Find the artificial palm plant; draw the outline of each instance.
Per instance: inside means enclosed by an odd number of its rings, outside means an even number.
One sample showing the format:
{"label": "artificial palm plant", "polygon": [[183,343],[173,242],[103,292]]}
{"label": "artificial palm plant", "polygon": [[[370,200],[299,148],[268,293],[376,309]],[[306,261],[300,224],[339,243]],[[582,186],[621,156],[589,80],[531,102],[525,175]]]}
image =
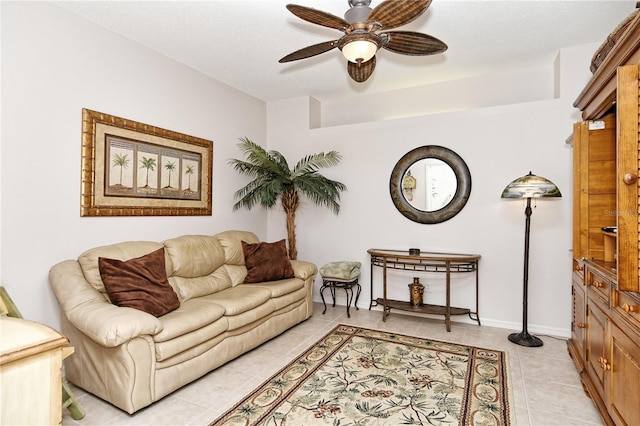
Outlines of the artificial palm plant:
{"label": "artificial palm plant", "polygon": [[234,211],[243,208],[250,209],[258,204],[267,209],[273,208],[279,200],[286,214],[286,222],[289,256],[294,261],[297,257],[295,223],[295,215],[300,202],[300,192],[317,205],[329,207],[336,215],[339,211],[340,192],[346,190],[346,186],[341,183],[327,178],[318,173],[319,168],[335,166],[341,160],[341,156],[337,151],[323,152],[310,155],[303,158],[291,170],[283,155],[275,150],[267,151],[259,145],[246,138],[240,138],[239,147],[247,160],[230,159],[229,164],[233,165],[235,170],[244,175],[255,177],[252,181],[235,193],[235,197],[240,200],[232,206]]}

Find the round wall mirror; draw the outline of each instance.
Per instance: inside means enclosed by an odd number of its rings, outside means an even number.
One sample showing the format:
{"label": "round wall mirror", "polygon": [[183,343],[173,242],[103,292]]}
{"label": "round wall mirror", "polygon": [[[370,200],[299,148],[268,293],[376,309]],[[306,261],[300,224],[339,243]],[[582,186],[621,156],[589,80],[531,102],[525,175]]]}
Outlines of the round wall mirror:
{"label": "round wall mirror", "polygon": [[462,158],[450,149],[441,146],[429,145],[414,149],[403,156],[397,163],[392,172],[390,180],[390,193],[394,204],[401,214],[413,221],[426,224],[440,223],[450,219],[460,212],[468,200],[471,190],[471,177],[468,167]]}

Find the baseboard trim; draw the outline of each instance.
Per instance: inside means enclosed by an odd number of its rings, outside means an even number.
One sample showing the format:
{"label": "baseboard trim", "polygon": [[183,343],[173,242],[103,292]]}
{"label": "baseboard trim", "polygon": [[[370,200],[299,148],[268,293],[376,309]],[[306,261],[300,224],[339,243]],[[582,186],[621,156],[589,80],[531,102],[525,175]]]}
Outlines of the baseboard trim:
{"label": "baseboard trim", "polygon": [[[544,326],[533,324],[528,324],[528,331],[533,334],[550,336],[556,338],[568,339],[572,336],[570,328],[561,328]],[[482,325],[516,331],[522,330],[522,324],[518,322],[511,322],[491,319],[481,316],[480,319]],[[393,311],[398,314],[439,319],[443,320],[443,317],[438,315],[416,314],[406,311]],[[467,316],[460,316],[452,316],[450,321],[461,323],[478,324]],[[359,304],[359,309],[368,309],[368,306],[360,299]],[[381,306],[375,306],[370,310],[382,311]],[[340,306],[346,309],[346,305],[342,304],[336,303],[336,307]],[[313,299],[315,303],[322,303],[322,300]]]}

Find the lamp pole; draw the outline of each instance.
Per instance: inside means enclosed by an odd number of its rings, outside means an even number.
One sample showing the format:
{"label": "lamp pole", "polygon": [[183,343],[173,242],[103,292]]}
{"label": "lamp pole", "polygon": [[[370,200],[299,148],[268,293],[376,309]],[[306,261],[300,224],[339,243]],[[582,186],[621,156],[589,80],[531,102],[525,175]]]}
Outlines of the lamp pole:
{"label": "lamp pole", "polygon": [[528,323],[528,280],[529,258],[530,221],[532,212],[531,205],[531,197],[527,197],[527,204],[525,210],[525,214],[526,218],[525,222],[524,259],[523,286],[523,330],[519,333],[513,333],[508,336],[508,339],[512,342],[522,346],[535,347],[543,346],[543,341],[537,337],[529,334],[527,325]]}
{"label": "lamp pole", "polygon": [[502,192],[501,198],[512,199],[527,199],[525,211],[526,220],[525,225],[524,271],[523,278],[523,328],[521,333],[512,333],[507,337],[510,341],[519,345],[531,347],[543,346],[543,341],[535,336],[530,335],[527,328],[528,318],[528,280],[529,258],[530,220],[532,214],[531,203],[531,198],[561,198],[560,191],[554,183],[545,178],[534,175],[530,172],[526,175],[516,179],[509,184]]}

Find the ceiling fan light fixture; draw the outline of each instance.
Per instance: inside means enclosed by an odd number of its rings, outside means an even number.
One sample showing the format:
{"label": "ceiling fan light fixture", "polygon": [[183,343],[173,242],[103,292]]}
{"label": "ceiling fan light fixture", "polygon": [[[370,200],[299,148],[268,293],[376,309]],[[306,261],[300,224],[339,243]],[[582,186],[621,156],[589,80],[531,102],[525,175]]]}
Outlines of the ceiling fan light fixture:
{"label": "ceiling fan light fixture", "polygon": [[347,60],[347,72],[352,79],[359,83],[366,81],[372,74],[376,66],[376,52],[381,48],[394,53],[414,56],[441,53],[447,50],[447,45],[433,36],[413,31],[387,31],[412,22],[427,10],[433,0],[382,0],[373,10],[369,7],[372,0],[348,0],[350,8],[345,14],[344,19],[329,13],[304,6],[289,4],[285,7],[297,17],[305,21],[328,28],[339,30],[345,34],[339,39],[316,44],[300,49],[280,59],[280,64],[307,58],[321,54],[337,47]]}
{"label": "ceiling fan light fixture", "polygon": [[378,49],[378,45],[372,41],[361,39],[359,40],[352,41],[344,45],[341,49],[342,53],[347,60],[354,63],[367,62],[375,55]]}

